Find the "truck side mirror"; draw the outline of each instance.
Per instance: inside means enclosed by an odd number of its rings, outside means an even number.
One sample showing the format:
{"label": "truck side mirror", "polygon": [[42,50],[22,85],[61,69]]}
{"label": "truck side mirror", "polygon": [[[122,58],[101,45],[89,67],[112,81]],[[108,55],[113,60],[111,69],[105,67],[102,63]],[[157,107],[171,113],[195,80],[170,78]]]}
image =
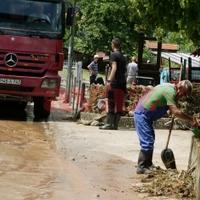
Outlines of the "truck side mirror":
{"label": "truck side mirror", "polygon": [[69,7],[67,10],[66,23],[67,26],[72,26],[73,24],[75,13],[75,9],[73,7]]}

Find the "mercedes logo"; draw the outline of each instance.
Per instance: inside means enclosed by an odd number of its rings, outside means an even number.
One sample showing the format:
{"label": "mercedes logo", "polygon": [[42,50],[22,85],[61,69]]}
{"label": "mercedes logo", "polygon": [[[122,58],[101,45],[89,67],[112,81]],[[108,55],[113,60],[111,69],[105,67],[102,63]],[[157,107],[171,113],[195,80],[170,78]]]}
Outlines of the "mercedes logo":
{"label": "mercedes logo", "polygon": [[16,54],[12,53],[9,53],[5,55],[5,60],[4,58],[5,64],[6,65],[9,67],[15,67],[17,65],[18,59]]}

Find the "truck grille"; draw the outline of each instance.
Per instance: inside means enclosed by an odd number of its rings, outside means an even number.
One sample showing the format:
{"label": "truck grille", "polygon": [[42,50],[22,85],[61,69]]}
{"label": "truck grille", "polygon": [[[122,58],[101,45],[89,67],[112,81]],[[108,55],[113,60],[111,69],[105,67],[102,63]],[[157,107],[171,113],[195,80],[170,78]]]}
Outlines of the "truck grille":
{"label": "truck grille", "polygon": [[40,77],[44,74],[47,69],[49,60],[49,55],[45,54],[35,54],[19,53],[15,53],[15,54],[17,58],[17,62],[15,66],[13,67],[6,66],[6,57],[8,54],[12,54],[9,52],[4,52],[0,51],[0,73],[3,74],[11,75],[30,76],[36,76]]}

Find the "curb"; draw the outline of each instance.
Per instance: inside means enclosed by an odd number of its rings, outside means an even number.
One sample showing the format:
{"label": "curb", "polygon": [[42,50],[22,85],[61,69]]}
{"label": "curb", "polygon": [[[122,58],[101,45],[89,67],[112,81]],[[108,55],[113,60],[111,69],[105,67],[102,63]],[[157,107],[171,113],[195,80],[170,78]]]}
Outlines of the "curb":
{"label": "curb", "polygon": [[[80,117],[81,122],[86,125],[92,125],[97,126],[103,123],[105,123],[106,114],[102,114],[85,112],[81,112]],[[154,122],[154,128],[157,129],[169,129],[170,127],[171,118],[169,117],[164,117]],[[130,128],[134,128],[133,117],[122,116],[119,123],[119,127],[128,129]],[[187,126],[184,126],[185,122],[184,123],[180,120],[176,120],[173,127],[174,130],[188,130]]]}

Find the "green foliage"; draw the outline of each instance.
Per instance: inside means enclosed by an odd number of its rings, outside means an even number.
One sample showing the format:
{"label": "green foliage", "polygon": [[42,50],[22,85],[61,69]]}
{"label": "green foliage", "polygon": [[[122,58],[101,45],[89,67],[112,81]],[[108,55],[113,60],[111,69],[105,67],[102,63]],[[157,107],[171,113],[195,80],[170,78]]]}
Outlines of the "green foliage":
{"label": "green foliage", "polygon": [[147,62],[147,60],[152,61],[155,57],[151,52],[149,49],[145,48],[144,47],[143,54],[143,58],[144,62]]}
{"label": "green foliage", "polygon": [[185,32],[181,31],[177,32],[169,32],[163,40],[163,42],[167,43],[171,42],[169,43],[175,43],[179,45],[179,50],[182,52],[192,52],[194,49],[194,45],[192,41],[186,36]]}
{"label": "green foliage", "polygon": [[[139,16],[142,20],[142,23],[137,25],[138,30],[142,30],[149,33],[154,35],[159,38],[164,37],[170,32],[178,32],[180,31],[185,34],[184,37],[187,37],[196,44],[200,43],[199,42],[200,34],[200,11],[199,13],[200,7],[199,0],[132,0]],[[153,32],[152,34],[152,30],[154,30]]]}
{"label": "green foliage", "polygon": [[[74,2],[72,0],[71,3],[76,5],[77,9],[76,18],[75,50],[88,55],[92,55],[97,51],[110,52],[111,48],[110,44],[113,37],[117,37],[121,39],[123,46],[123,50],[129,57],[137,52],[138,32],[144,32],[146,36],[162,38],[164,42],[174,42],[180,45],[180,49],[186,52],[190,51],[194,48],[194,44],[198,46],[200,35],[200,7],[199,0],[78,0]],[[66,42],[69,35],[67,31],[66,38]],[[148,53],[144,53],[149,57]]]}
{"label": "green foliage", "polygon": [[77,15],[76,20],[76,27],[75,48],[80,52],[88,54],[92,54],[97,51],[111,51],[111,41],[115,36],[121,39],[123,46],[123,51],[128,54],[130,54],[135,51],[136,47],[137,39],[137,33],[134,28],[135,24],[134,14],[133,9],[130,5],[130,0],[122,0],[124,1],[118,0],[114,1],[110,0],[109,1],[105,0],[99,0],[94,1],[88,0],[81,0],[76,4],[80,7],[80,11]]}

